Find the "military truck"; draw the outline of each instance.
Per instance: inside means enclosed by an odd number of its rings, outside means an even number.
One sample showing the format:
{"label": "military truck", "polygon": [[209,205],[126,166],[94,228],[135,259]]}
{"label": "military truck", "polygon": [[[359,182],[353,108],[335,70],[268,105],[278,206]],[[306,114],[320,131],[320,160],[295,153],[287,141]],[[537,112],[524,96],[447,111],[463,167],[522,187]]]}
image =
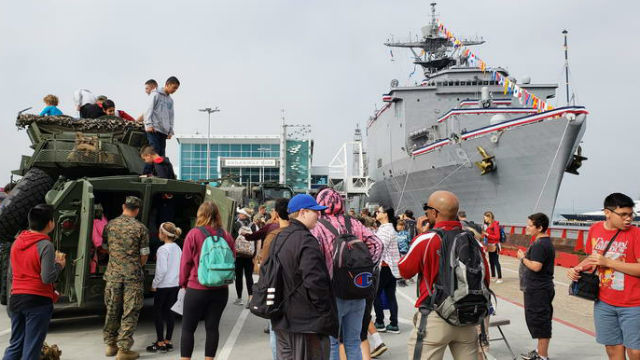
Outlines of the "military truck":
{"label": "military truck", "polygon": [[171,194],[175,213],[173,221],[186,232],[193,226],[198,206],[205,200],[212,200],[219,206],[225,228],[230,229],[236,205],[235,201],[225,195],[224,191],[199,183],[140,176],[144,165],[139,156],[139,149],[147,143],[142,124],[109,117],[96,119],[76,119],[65,116],[43,117],[32,115],[19,115],[16,125],[26,130],[34,150],[32,156],[23,156],[20,168],[12,173],[23,177],[0,205],[0,241],[3,245],[0,259],[2,286],[0,298],[4,304],[8,297],[5,284],[9,244],[22,229],[26,228],[28,210],[36,204],[44,202],[53,205],[56,227],[51,236],[56,249],[67,254],[67,264],[55,286],[61,296],[57,306],[82,306],[103,301],[104,282],[102,276],[106,268],[106,261],[95,256],[97,250],[92,243],[94,220],[104,214],[108,220],[120,215],[125,197],[131,195],[140,197],[144,203],[138,218],[150,229],[152,254],[145,268],[145,284],[148,291],[154,274],[155,262],[154,250],[160,245],[155,235],[159,225],[156,220],[159,203],[164,194]]}
{"label": "military truck", "polygon": [[254,184],[249,187],[245,186],[228,177],[219,179],[217,188],[224,191],[226,195],[234,200],[241,206],[252,208],[256,211],[260,205],[267,205],[274,204],[276,199],[281,198],[289,199],[294,195],[294,191],[290,186],[273,182],[267,182]]}

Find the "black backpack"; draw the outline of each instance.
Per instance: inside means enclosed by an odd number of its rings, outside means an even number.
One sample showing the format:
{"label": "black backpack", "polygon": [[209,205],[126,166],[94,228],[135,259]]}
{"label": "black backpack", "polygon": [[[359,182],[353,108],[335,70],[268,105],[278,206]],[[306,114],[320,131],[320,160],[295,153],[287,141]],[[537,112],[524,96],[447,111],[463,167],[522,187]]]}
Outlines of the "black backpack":
{"label": "black backpack", "polygon": [[371,297],[375,289],[375,275],[374,271],[375,265],[372,259],[367,246],[363,241],[355,236],[351,232],[351,217],[345,216],[345,225],[347,232],[341,235],[325,218],[319,220],[325,227],[335,235],[332,258],[333,262],[333,273],[332,286],[334,294],[337,298],[346,299],[363,299]]}
{"label": "black backpack", "polygon": [[433,287],[432,294],[428,299],[430,308],[434,310],[448,323],[455,326],[479,325],[488,314],[491,303],[491,293],[485,283],[486,275],[484,265],[482,248],[470,232],[461,230],[442,231],[440,228],[434,231],[442,238],[440,253],[439,273]]}
{"label": "black backpack", "polygon": [[300,284],[294,287],[289,294],[284,295],[284,282],[282,272],[282,267],[279,259],[278,254],[291,234],[290,232],[285,238],[278,242],[281,238],[280,234],[275,238],[270,248],[268,257],[260,268],[260,276],[258,281],[253,287],[253,296],[249,303],[249,310],[255,315],[267,319],[279,318],[284,312],[284,304],[289,297],[296,291]]}

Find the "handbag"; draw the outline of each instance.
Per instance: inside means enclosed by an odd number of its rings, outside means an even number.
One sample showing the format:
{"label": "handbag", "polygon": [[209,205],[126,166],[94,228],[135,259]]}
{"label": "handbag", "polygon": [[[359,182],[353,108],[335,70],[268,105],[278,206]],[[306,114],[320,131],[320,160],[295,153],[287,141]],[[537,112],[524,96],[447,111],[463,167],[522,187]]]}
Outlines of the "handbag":
{"label": "handbag", "polygon": [[[575,296],[584,299],[594,301],[598,299],[600,283],[599,275],[597,273],[597,265],[592,272],[580,272],[580,279],[573,282],[569,288],[569,295]],[[603,254],[605,256],[613,242],[620,232],[620,229],[611,239],[605,248]]]}

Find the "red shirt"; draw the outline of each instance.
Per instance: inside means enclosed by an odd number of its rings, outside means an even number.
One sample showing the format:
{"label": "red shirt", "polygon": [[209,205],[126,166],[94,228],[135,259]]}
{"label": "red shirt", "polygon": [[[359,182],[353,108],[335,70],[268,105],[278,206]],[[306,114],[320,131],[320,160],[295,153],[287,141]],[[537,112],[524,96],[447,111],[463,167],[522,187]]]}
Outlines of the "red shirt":
{"label": "red shirt", "polygon": [[500,229],[499,222],[494,220],[492,224],[488,226],[487,230],[486,228],[488,243],[491,244],[498,244],[500,241]]}
{"label": "red shirt", "polygon": [[[598,271],[600,278],[600,283],[599,300],[614,306],[625,307],[640,306],[640,278],[622,273],[609,268],[599,267]],[[620,232],[607,252],[605,256],[609,258],[627,263],[633,263],[640,262],[640,228],[633,226],[628,230]],[[608,230],[604,228],[604,222],[598,222],[590,227],[585,250],[587,254],[596,253],[602,254],[606,246],[618,230]]]}
{"label": "red shirt", "polygon": [[[438,276],[440,256],[439,251],[441,247],[441,238],[434,232],[428,232],[419,235],[413,240],[409,251],[400,261],[398,265],[399,270],[402,277],[409,279],[417,274],[421,274],[419,285],[419,295],[415,307],[418,307],[429,295]],[[460,229],[462,225],[459,221],[446,221],[436,223],[434,227],[446,230]],[[489,268],[485,255],[483,259],[485,270],[485,274],[489,274]],[[487,287],[489,286],[489,277],[486,275],[485,280]]]}

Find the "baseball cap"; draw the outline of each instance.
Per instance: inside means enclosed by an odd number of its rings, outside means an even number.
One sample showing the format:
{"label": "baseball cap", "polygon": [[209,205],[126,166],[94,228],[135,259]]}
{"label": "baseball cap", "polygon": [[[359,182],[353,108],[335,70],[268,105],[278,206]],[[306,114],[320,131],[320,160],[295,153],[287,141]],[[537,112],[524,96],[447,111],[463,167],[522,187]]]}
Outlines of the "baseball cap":
{"label": "baseball cap", "polygon": [[290,199],[288,206],[288,213],[290,214],[298,211],[304,209],[315,210],[317,211],[324,210],[328,207],[319,205],[313,197],[307,194],[299,194]]}
{"label": "baseball cap", "polygon": [[125,205],[135,208],[141,208],[142,206],[142,200],[139,198],[135,196],[127,196],[125,201]]}

